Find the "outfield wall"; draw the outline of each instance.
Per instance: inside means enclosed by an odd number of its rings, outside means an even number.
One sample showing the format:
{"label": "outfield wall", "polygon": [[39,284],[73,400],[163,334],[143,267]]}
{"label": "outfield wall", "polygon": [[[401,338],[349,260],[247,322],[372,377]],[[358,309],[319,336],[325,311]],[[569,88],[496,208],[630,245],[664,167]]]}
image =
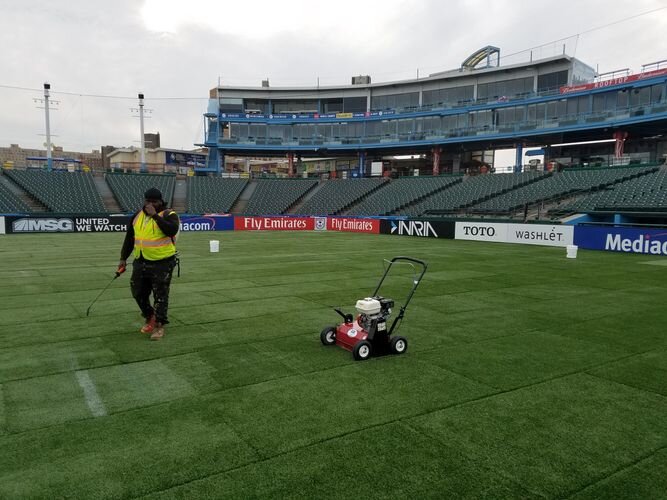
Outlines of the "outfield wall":
{"label": "outfield wall", "polygon": [[[562,247],[573,245],[586,249],[667,256],[667,229],[639,228],[628,228],[608,226],[582,225],[576,226],[564,225],[497,223],[428,219],[283,216],[181,215],[181,231],[263,231],[267,230],[290,231],[335,231],[449,239]],[[102,215],[98,216],[58,215],[51,216],[12,215],[0,217],[0,234],[45,233],[125,232],[131,217],[127,215]]]}

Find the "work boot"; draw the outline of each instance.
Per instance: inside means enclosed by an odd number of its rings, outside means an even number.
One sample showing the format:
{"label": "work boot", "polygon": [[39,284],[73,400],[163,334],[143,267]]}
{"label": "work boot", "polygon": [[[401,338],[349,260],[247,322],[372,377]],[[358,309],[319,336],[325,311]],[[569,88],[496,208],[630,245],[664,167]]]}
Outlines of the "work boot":
{"label": "work boot", "polygon": [[141,329],[140,332],[144,334],[148,334],[153,332],[155,328],[156,324],[156,319],[155,315],[150,316],[152,317],[147,318],[145,323]]}
{"label": "work boot", "polygon": [[163,338],[165,334],[164,328],[161,324],[157,323],[153,332],[150,337],[150,340],[154,340],[155,341],[159,340]]}

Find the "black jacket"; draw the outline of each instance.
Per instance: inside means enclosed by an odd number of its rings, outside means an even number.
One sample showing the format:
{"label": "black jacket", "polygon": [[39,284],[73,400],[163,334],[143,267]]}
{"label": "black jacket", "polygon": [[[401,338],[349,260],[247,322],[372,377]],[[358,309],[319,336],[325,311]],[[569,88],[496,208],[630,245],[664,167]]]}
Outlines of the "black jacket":
{"label": "black jacket", "polygon": [[[158,214],[156,214],[152,217],[158,226],[166,236],[173,237],[178,233],[180,222],[177,214],[175,212],[163,217]],[[126,260],[132,254],[134,247],[134,230],[132,222],[139,213],[139,210],[130,219],[121,252],[121,260]],[[162,210],[170,211],[171,210],[166,208]]]}

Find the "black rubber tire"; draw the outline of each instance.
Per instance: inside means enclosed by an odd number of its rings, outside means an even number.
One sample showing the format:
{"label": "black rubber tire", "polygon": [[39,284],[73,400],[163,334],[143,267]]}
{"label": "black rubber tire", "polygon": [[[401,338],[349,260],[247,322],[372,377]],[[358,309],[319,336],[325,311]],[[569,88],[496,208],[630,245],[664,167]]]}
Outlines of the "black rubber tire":
{"label": "black rubber tire", "polygon": [[408,347],[408,342],[406,338],[401,336],[396,336],[391,338],[390,343],[390,349],[393,354],[402,354],[406,352]]}
{"label": "black rubber tire", "polygon": [[372,355],[372,346],[370,342],[365,340],[359,342],[354,346],[353,351],[353,356],[355,360],[359,361],[363,361],[369,359]]}
{"label": "black rubber tire", "polygon": [[332,326],[327,326],[321,331],[320,335],[320,339],[323,345],[327,346],[335,344],[336,334],[336,328]]}

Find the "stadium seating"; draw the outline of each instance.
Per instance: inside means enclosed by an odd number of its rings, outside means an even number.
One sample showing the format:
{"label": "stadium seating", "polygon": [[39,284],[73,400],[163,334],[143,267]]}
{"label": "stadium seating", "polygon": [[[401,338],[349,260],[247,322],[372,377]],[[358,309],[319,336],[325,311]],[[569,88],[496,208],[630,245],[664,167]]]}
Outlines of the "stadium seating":
{"label": "stadium seating", "polygon": [[557,199],[572,194],[599,189],[649,172],[646,168],[628,167],[615,168],[605,167],[603,168],[577,169],[566,169],[562,172],[551,175],[534,182],[515,189],[472,206],[468,211],[480,213],[506,213],[521,208],[527,204]]}
{"label": "stadium seating", "polygon": [[139,174],[130,174],[108,173],[105,177],[109,186],[121,208],[124,212],[133,212],[139,209],[143,205],[144,195],[145,191],[154,186],[160,190],[167,205],[171,207],[175,185],[175,176],[171,175]]}
{"label": "stadium seating", "polygon": [[589,195],[557,209],[551,212],[555,214],[560,213],[606,211],[667,211],[667,171],[648,167],[641,170],[646,174],[611,186],[607,189]]}
{"label": "stadium seating", "polygon": [[282,214],[291,206],[311,189],[317,185],[318,180],[302,179],[264,179],[256,181],[256,186],[255,190],[248,201],[248,204],[244,212],[247,215],[275,215]]}
{"label": "stadium seating", "polygon": [[4,185],[0,183],[0,213],[19,213],[30,212],[30,208],[18,197]]}
{"label": "stadium seating", "polygon": [[44,170],[26,170],[8,169],[4,173],[30,194],[47,207],[49,211],[65,213],[103,213],[105,209],[102,199],[94,183],[93,176],[89,173],[56,171],[49,172]]}
{"label": "stadium seating", "polygon": [[190,177],[187,181],[187,213],[229,213],[233,205],[241,193],[248,183],[247,179],[231,179],[216,177]]}
{"label": "stadium seating", "polygon": [[462,176],[441,176],[439,177],[406,177],[391,181],[387,186],[373,193],[349,211],[349,215],[388,215],[435,192],[462,181]]}
{"label": "stadium seating", "polygon": [[361,178],[359,179],[331,179],[323,183],[320,189],[308,200],[304,204],[297,212],[298,214],[311,215],[332,215],[337,214],[363,197],[382,187],[389,180],[385,178]]}
{"label": "stadium seating", "polygon": [[430,211],[455,211],[469,206],[510,190],[538,180],[543,174],[539,172],[522,172],[524,173],[487,174],[470,177],[446,189],[439,191],[417,203],[399,210],[398,214],[414,216],[422,215]]}

